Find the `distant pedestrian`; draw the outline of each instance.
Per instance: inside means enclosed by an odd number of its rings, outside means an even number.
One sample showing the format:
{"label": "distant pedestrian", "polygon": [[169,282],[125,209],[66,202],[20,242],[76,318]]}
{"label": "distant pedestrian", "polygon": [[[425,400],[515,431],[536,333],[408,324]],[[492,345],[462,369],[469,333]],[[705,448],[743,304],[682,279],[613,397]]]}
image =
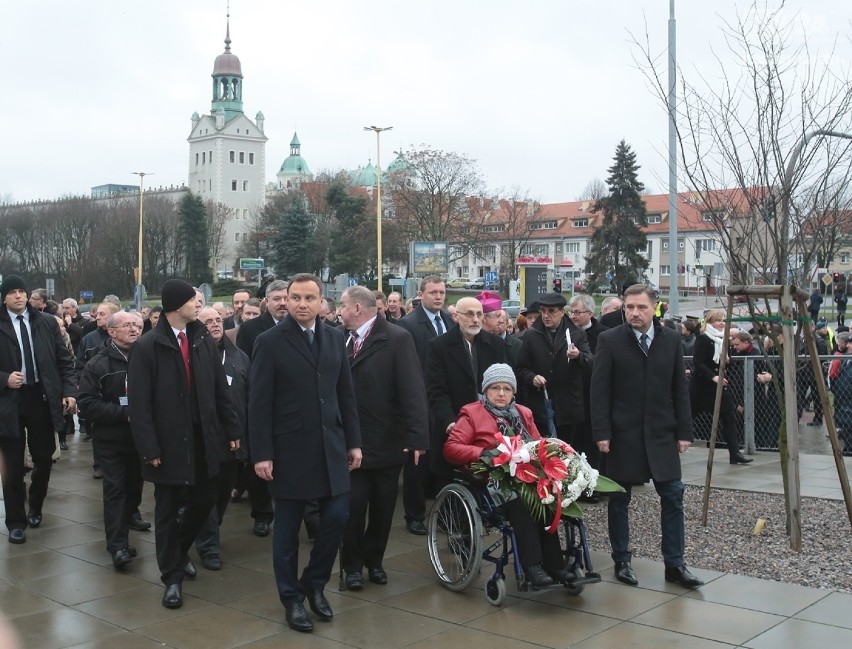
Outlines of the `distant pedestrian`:
{"label": "distant pedestrian", "polygon": [[848,299],[846,293],[842,288],[835,291],[834,300],[837,307],[837,321],[838,327],[845,325],[845,315]]}
{"label": "distant pedestrian", "polygon": [[815,289],[809,298],[808,309],[811,317],[813,321],[817,321],[819,318],[819,314],[823,301],[823,297],[817,288]]}

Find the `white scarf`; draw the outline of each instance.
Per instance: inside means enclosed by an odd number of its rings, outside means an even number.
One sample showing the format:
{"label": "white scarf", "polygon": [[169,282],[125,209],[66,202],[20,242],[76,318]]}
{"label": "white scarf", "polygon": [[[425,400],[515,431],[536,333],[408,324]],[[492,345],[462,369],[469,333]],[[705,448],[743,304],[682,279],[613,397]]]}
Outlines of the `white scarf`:
{"label": "white scarf", "polygon": [[712,325],[707,325],[704,332],[714,343],[714,351],[713,360],[718,366],[721,356],[722,345],[725,339],[724,334],[724,330],[718,330]]}

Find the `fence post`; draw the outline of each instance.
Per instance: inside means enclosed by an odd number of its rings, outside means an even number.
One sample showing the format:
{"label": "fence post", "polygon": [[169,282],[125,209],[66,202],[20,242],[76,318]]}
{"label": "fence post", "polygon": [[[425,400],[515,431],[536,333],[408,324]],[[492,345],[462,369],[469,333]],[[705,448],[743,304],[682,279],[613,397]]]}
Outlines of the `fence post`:
{"label": "fence post", "polygon": [[752,455],[756,452],[755,429],[755,419],[756,415],[755,406],[755,373],[754,368],[755,357],[743,357],[742,360],[745,364],[743,371],[744,391],[744,442],[745,452]]}

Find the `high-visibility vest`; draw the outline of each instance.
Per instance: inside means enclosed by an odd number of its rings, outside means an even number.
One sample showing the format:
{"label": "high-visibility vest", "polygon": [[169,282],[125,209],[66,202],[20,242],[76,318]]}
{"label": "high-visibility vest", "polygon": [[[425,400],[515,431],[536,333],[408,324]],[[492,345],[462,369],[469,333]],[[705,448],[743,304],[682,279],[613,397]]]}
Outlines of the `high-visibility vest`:
{"label": "high-visibility vest", "polygon": [[666,302],[660,301],[657,305],[655,314],[658,318],[662,318],[665,313],[666,313],[668,305]]}

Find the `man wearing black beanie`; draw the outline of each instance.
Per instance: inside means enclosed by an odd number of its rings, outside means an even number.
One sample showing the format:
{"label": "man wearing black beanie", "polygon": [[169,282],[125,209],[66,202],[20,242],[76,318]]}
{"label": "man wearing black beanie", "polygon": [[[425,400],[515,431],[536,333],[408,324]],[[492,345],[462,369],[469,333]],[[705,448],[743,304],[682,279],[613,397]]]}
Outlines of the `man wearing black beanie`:
{"label": "man wearing black beanie", "polygon": [[204,324],[198,321],[199,308],[194,288],[184,280],[170,279],[164,285],[162,291],[163,316],[154,328],[135,343],[128,367],[128,401],[132,434],[141,460],[143,478],[155,484],[155,538],[157,558],[162,580],[166,587],[162,603],[168,609],[182,606],[181,585],[184,577],[194,578],[198,574],[187,553],[215,503],[216,496],[215,479],[229,447],[233,452],[239,448],[240,424],[230,396],[227,379],[214,342]]}
{"label": "man wearing black beanie", "polygon": [[[47,492],[57,431],[64,429],[64,415],[76,411],[76,377],[72,356],[64,343],[55,317],[34,310],[28,303],[29,294],[23,279],[15,274],[4,277],[0,292],[3,303],[0,307],[0,382],[6,389],[0,391],[0,452],[5,463],[2,478],[9,543],[25,543],[27,526],[38,528],[42,521],[42,508]],[[25,509],[26,493],[24,481],[24,443],[29,447],[34,464],[28,497],[29,511]]]}

